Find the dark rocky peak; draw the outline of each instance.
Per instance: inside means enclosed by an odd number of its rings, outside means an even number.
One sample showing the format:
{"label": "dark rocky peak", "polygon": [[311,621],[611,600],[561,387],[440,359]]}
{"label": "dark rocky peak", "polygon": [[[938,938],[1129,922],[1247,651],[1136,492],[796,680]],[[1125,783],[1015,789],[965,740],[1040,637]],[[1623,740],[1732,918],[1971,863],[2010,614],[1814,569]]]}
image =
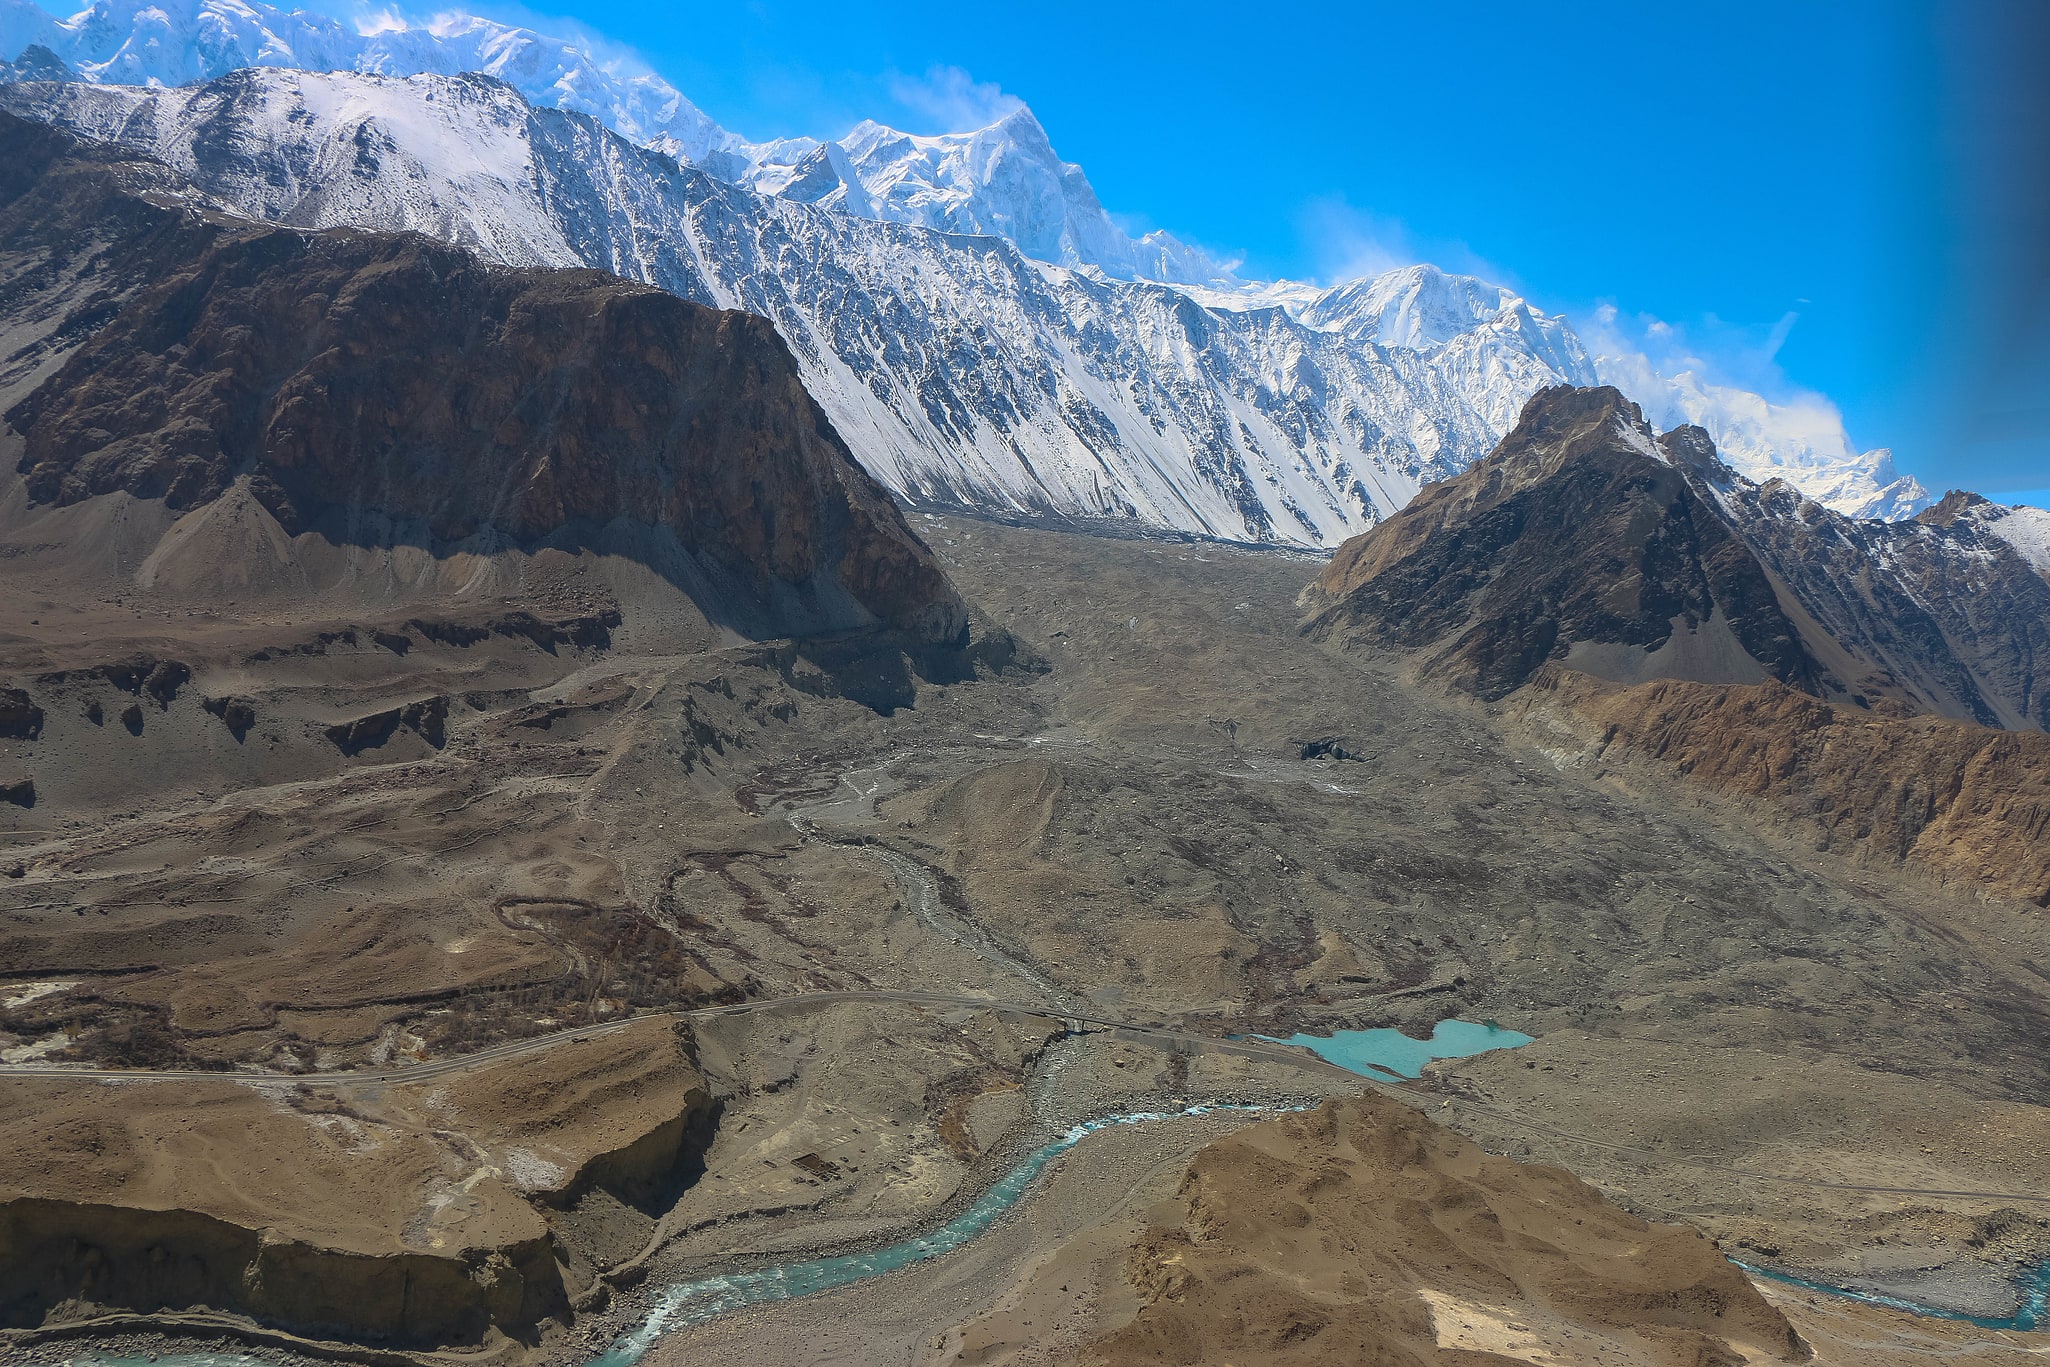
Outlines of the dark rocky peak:
{"label": "dark rocky peak", "polygon": [[1577,387],[1560,384],[1540,390],[1525,402],[1515,429],[1490,456],[1490,460],[1507,461],[1521,451],[1556,449],[1561,460],[1596,449],[1617,436],[1620,428],[1637,432],[1647,444],[1656,439],[1643,417],[1641,408],[1612,386]]}
{"label": "dark rocky peak", "polygon": [[1658,438],[1658,445],[1667,460],[1676,467],[1705,481],[1712,487],[1725,490],[1733,487],[1744,477],[1722,460],[1710,434],[1699,425],[1683,424]]}
{"label": "dark rocky peak", "polygon": [[1694,469],[1722,468],[1704,434],[1684,428],[1662,447],[1634,405],[1613,388],[1551,388],[1531,398],[1516,427],[1490,455],[1461,476],[1430,487],[1395,517],[1343,546],[1305,597],[1307,633],[1339,644],[1363,636],[1421,653],[1427,670],[1454,686],[1492,699],[1511,693],[1551,660],[1623,682],[1679,676],[1713,682],[1757,682],[1768,678],[1815,691],[1825,675],[1776,599],[1769,577],[1719,513],[1667,456],[1674,447]]}
{"label": "dark rocky peak", "polygon": [[1918,514],[1914,521],[1934,526],[1947,527],[1952,525],[1970,509],[1993,506],[1989,500],[1978,494],[1964,490],[1949,490],[1938,503]]}
{"label": "dark rocky peak", "polygon": [[[40,380],[3,415],[26,444],[19,471],[36,506],[67,505],[119,492],[189,513],[228,499],[286,539],[311,537],[335,547],[417,547],[438,556],[597,549],[639,558],[693,598],[709,617],[746,634],[769,637],[887,626],[924,645],[960,643],[968,621],[963,603],[884,489],[860,468],[804,386],[790,352],[766,318],[713,309],[595,270],[506,270],[416,235],[269,228],[149,194],[172,185],[51,130],[0,114],[0,250],[18,249],[2,263],[48,280],[83,274],[63,244],[89,243],[97,285],[81,294],[17,289],[0,296],[0,326],[19,334],[24,313],[69,353],[22,380]],[[59,296],[75,306],[66,318],[47,317]]]}
{"label": "dark rocky peak", "polygon": [[1996,528],[2009,511],[1959,490],[1911,523],[1852,519],[1807,498],[1783,479],[1756,485],[1724,464],[1705,430],[1685,425],[1653,440],[1637,409],[1614,391],[1554,388],[1531,399],[1516,430],[1467,474],[1428,488],[1401,514],[1341,548],[1305,601],[1314,610],[1306,629],[1339,640],[1356,631],[1422,651],[1452,682],[1491,697],[1515,689],[1546,659],[1622,683],[1665,676],[1712,683],[1756,683],[1768,677],[1818,696],[1868,707],[1886,706],[2000,727],[2050,727],[2050,583]]}
{"label": "dark rocky peak", "polygon": [[[1474,469],[1483,475],[1471,491],[1482,501],[1497,500],[1580,461],[1624,451],[1652,460],[1659,457],[1655,434],[1644,421],[1640,407],[1611,386],[1584,388],[1561,385],[1540,390],[1523,405],[1516,428]],[[1445,481],[1445,486],[1460,485],[1461,479]]]}

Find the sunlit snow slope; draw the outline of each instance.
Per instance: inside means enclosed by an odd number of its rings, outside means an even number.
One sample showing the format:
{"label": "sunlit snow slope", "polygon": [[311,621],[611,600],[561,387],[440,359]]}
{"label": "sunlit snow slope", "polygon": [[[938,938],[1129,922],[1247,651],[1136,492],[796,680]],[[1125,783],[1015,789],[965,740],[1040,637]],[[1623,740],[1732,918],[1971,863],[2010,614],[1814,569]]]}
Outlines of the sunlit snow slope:
{"label": "sunlit snow slope", "polygon": [[[1164,232],[1133,238],[1115,226],[1080,168],[1059,160],[1044,129],[1022,106],[983,130],[916,138],[866,121],[840,140],[751,143],[721,128],[661,78],[596,57],[584,45],[454,12],[417,26],[390,17],[355,26],[244,0],[105,0],[60,21],[27,0],[0,0],[0,58],[46,48],[17,63],[14,80],[77,79],[66,94],[39,83],[14,89],[9,106],[163,155],[244,211],[287,221],[418,228],[512,262],[589,263],[773,318],[802,357],[809,380],[860,457],[906,498],[1008,511],[1116,519],[1237,539],[1333,545],[1488,451],[1539,386],[1604,379],[1637,396],[1656,422],[1700,422],[1745,474],[1781,478],[1843,513],[1903,517],[1929,502],[1913,479],[1895,479],[1885,452],[1857,453],[1833,415],[1778,407],[1751,393],[1653,373],[1639,358],[1591,357],[1569,325],[1495,285],[1421,266],[1334,287],[1250,283]],[[208,87],[152,92],[125,87],[194,83],[253,68],[267,70]],[[413,75],[421,80],[299,77],[294,70]],[[475,70],[511,86],[445,78]]]}
{"label": "sunlit snow slope", "polygon": [[[15,84],[0,93],[10,109],[158,155],[233,209],[277,222],[419,229],[512,263],[589,264],[773,319],[796,350],[810,385],[860,459],[908,499],[1004,511],[1121,519],[1235,539],[1333,545],[1489,448],[1537,386],[1592,375],[1569,329],[1507,295],[1441,344],[1383,347],[1366,319],[1302,320],[1300,307],[1205,307],[1178,288],[1036,263],[1005,241],[862,219],[748,192],[633,144],[586,117],[530,107],[510,87],[481,76],[395,78],[253,69],[177,91],[74,84]],[[1468,287],[1425,266],[1416,269],[1426,296]]]}

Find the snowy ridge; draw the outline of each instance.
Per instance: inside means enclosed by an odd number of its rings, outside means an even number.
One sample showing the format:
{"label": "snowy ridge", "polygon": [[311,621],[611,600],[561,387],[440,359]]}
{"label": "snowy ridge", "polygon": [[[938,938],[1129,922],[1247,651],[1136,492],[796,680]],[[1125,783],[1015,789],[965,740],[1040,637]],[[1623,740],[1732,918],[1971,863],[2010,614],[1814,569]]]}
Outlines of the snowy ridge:
{"label": "snowy ridge", "polygon": [[461,12],[445,12],[421,24],[388,12],[356,26],[314,12],[282,9],[256,0],[99,0],[67,19],[56,19],[31,0],[0,0],[0,59],[12,58],[33,44],[47,48],[86,83],[174,87],[253,67],[402,75],[480,72],[506,81],[536,106],[590,114],[611,129],[727,181],[863,217],[1011,239],[1031,257],[1069,266],[1093,265],[1122,278],[1231,283],[1230,270],[1162,231],[1134,239],[1114,225],[1080,167],[1058,160],[1043,127],[1023,108],[980,130],[918,138],[866,121],[837,143],[805,138],[753,143],[719,126],[660,76],[603,59],[575,43]]}
{"label": "snowy ridge", "polygon": [[1178,288],[1034,262],[1002,238],[952,235],[761,197],[629,142],[587,117],[531,107],[511,88],[483,76],[393,78],[256,69],[175,91],[69,83],[0,87],[1,105],[92,137],[112,139],[162,158],[224,204],[255,217],[308,226],[405,227],[447,238],[508,264],[598,266],[716,306],[746,309],[773,319],[797,356],[808,383],[860,460],[908,501],[1028,514],[1112,518],[1229,539],[1329,546],[1371,525],[1429,481],[1455,473],[1499,440],[1530,393],[1562,378],[1591,383],[1593,373],[1562,320],[1538,318],[1520,300],[1427,351],[1349,339],[1339,327],[1311,327],[1285,307],[1207,309]]}
{"label": "snowy ridge", "polygon": [[[386,16],[358,27],[249,0],[102,0],[62,21],[27,0],[0,0],[0,59],[40,44],[107,100],[27,98],[21,108],[58,107],[79,132],[133,142],[195,173],[190,137],[221,135],[224,109],[243,119],[232,131],[272,168],[268,184],[238,183],[229,199],[261,217],[428,231],[508,262],[595,265],[690,293],[666,259],[692,257],[700,298],[755,309],[754,299],[782,299],[774,314],[858,453],[902,493],[988,507],[1119,517],[1205,534],[1329,545],[1399,506],[1420,483],[1459,471],[1510,429],[1524,400],[1544,384],[1610,382],[1637,400],[1657,425],[1702,424],[1734,466],[1760,481],[1779,475],[1828,507],[1855,516],[1906,517],[1932,501],[1914,479],[1895,476],[1886,451],[1857,453],[1833,413],[1772,404],[1754,393],[1656,373],[1641,356],[1593,358],[1563,317],[1542,314],[1506,288],[1421,265],[1326,289],[1297,282],[1253,283],[1164,232],[1132,238],[1112,222],[1080,167],[1060,161],[1041,125],[1021,106],[984,129],[918,138],[865,121],[842,139],[751,143],[720,127],[667,82],[554,37],[454,12],[417,25]],[[595,220],[638,221],[656,169],[615,176],[636,143],[688,172],[671,197],[709,203],[708,178],[835,217],[1012,243],[1024,257],[1074,274],[1013,270],[964,283],[990,328],[1032,319],[1032,334],[974,340],[969,352],[934,354],[926,347],[961,330],[946,301],[872,266],[878,234],[803,229],[806,241],[852,243],[860,262],[734,252],[597,246]],[[203,81],[254,70],[441,76],[480,71],[518,90],[523,103],[452,84],[309,83],[283,76],[153,99],[147,136],[122,127],[119,110],[143,107],[117,89]],[[880,328],[902,307],[919,316],[912,335],[894,341],[827,316],[830,299],[850,280],[901,298],[868,320]],[[586,114],[629,146],[560,131],[496,142],[484,132],[543,123],[544,110]],[[992,387],[935,372],[988,349],[1019,365]],[[1091,294],[1092,280],[1120,287],[1158,280],[1180,288],[1166,305],[1140,288],[1115,288],[1060,325],[1042,311]],[[1162,340],[1160,319],[1183,311],[1222,352],[1201,357]],[[356,146],[289,126],[301,101],[321,129],[357,129],[381,171],[365,174]],[[48,80],[50,65],[34,53],[0,80]],[[924,242],[896,249],[939,256],[986,249]],[[732,201],[732,214],[765,223],[801,222]],[[458,90],[458,112],[417,109]],[[584,200],[554,198],[556,182],[577,184]],[[1152,394],[1155,371],[1177,382]],[[596,157],[579,171],[563,158]]]}
{"label": "snowy ridge", "polygon": [[660,77],[602,61],[574,43],[470,15],[447,12],[420,26],[389,16],[355,27],[312,11],[280,9],[257,0],[99,0],[67,19],[56,19],[31,0],[0,0],[0,56],[13,57],[32,44],[46,47],[87,83],[176,86],[213,79],[250,66],[395,74],[482,72],[510,83],[536,104],[592,114],[636,142],[664,138],[697,160],[731,137]]}
{"label": "snowy ridge", "polygon": [[1071,267],[1095,266],[1114,277],[1224,286],[1235,282],[1229,269],[1162,231],[1134,239],[1114,225],[1080,167],[1059,160],[1044,129],[1028,109],[1020,108],[982,130],[918,137],[866,120],[842,139],[825,143],[803,138],[731,150],[749,161],[728,177],[757,191],[867,217],[954,233],[1005,237],[1034,259]]}
{"label": "snowy ridge", "polygon": [[1965,515],[1978,524],[1982,531],[2006,543],[2039,574],[2050,580],[2050,511],[2027,505],[2006,506],[1990,503],[1969,509]]}

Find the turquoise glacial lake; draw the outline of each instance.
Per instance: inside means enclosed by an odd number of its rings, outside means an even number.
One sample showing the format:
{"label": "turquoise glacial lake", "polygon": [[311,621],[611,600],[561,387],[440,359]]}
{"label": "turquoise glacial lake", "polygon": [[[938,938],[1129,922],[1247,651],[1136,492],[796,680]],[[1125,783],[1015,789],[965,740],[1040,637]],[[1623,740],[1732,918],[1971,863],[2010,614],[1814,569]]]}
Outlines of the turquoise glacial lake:
{"label": "turquoise glacial lake", "polygon": [[1392,1075],[1407,1079],[1419,1078],[1426,1064],[1439,1059],[1469,1057],[1494,1050],[1520,1047],[1531,1042],[1534,1037],[1493,1024],[1448,1019],[1439,1021],[1430,1040],[1419,1040],[1391,1028],[1335,1032],[1328,1037],[1299,1033],[1287,1038],[1258,1036],[1262,1040],[1305,1047],[1338,1066],[1371,1078]]}

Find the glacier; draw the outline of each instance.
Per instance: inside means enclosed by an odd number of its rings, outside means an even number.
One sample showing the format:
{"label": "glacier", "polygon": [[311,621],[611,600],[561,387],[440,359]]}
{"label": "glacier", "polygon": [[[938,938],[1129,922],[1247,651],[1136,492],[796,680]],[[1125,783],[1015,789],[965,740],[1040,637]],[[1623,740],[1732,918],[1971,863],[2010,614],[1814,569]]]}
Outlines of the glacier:
{"label": "glacier", "polygon": [[1255,282],[1166,233],[1127,235],[1022,104],[982,130],[918,137],[865,121],[841,139],[752,143],[722,128],[664,80],[565,40],[455,12],[416,25],[387,15],[356,26],[251,0],[102,0],[64,20],[25,0],[0,0],[0,58],[42,47],[72,79],[59,83],[41,53],[19,62],[6,107],[164,158],[232,209],[276,222],[416,229],[511,265],[590,265],[774,320],[854,454],[906,501],[1008,515],[1104,520],[1226,539],[1328,548],[1399,508],[1421,485],[1457,472],[1494,446],[1531,393],[1550,383],[1617,383],[1661,423],[1699,422],[1745,475],[1784,478],[1808,496],[1852,516],[1907,517],[1931,500],[1881,452],[1857,453],[1837,422],[1689,375],[1661,376],[1636,357],[1592,356],[1570,324],[1498,285],[1420,265],[1326,288],[1299,282]]}

